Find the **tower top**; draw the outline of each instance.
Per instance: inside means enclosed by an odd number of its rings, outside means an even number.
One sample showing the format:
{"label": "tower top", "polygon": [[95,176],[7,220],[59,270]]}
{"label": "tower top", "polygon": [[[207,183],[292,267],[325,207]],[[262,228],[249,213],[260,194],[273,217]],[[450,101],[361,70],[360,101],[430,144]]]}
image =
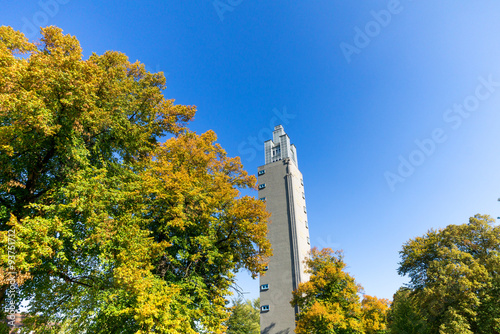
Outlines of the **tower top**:
{"label": "tower top", "polygon": [[297,155],[295,145],[290,144],[290,140],[287,134],[286,134],[282,125],[274,126],[273,136],[273,140],[269,140],[264,143],[265,153],[265,164],[269,164],[274,162],[288,158],[298,167]]}

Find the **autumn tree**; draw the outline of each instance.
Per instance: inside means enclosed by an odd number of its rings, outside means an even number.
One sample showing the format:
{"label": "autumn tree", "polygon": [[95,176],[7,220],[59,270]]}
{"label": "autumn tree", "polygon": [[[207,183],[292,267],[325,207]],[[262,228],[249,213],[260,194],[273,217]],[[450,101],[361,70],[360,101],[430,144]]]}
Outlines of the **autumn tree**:
{"label": "autumn tree", "polygon": [[252,301],[248,300],[244,301],[240,299],[233,300],[233,304],[231,307],[231,315],[227,323],[227,334],[260,334],[260,303],[258,298]]}
{"label": "autumn tree", "polygon": [[[164,98],[165,79],[162,73],[150,74],[141,63],[130,63],[124,53],[110,52],[83,59],[78,41],[55,27],[43,28],[41,43],[30,43],[23,34],[8,27],[0,27],[0,225],[2,245],[7,243],[7,229],[16,230],[16,270],[28,277],[19,288],[19,300],[29,300],[30,318],[25,321],[30,329],[48,333],[63,329],[67,333],[224,333],[228,313],[224,304],[236,271],[245,268],[258,275],[271,251],[266,239],[268,214],[262,202],[249,197],[241,197],[238,189],[255,187],[256,180],[244,171],[238,158],[229,158],[219,145],[213,132],[197,135],[186,130],[186,124],[194,115],[195,107],[178,105]],[[4,269],[8,262],[6,248],[2,247],[0,258]],[[172,137],[162,144],[158,144],[164,136]],[[2,285],[0,300],[7,286]]]}
{"label": "autumn tree", "polygon": [[361,303],[362,317],[362,321],[365,334],[379,334],[386,333],[387,323],[387,315],[391,302],[387,299],[381,299],[367,295],[364,295],[363,299]]}
{"label": "autumn tree", "polygon": [[443,229],[429,231],[426,235],[411,240],[404,245],[400,255],[402,259],[398,270],[400,274],[409,276],[411,293],[418,308],[426,320],[431,333],[493,333],[500,332],[500,273],[500,226],[494,226],[494,220],[487,216],[477,215],[469,219],[469,224],[457,225],[450,225]]}
{"label": "autumn tree", "polygon": [[328,248],[320,250],[313,248],[306,262],[311,277],[309,281],[300,284],[297,290],[293,292],[292,306],[298,306],[300,310],[296,326],[296,333],[313,333],[324,334],[331,333],[340,334],[363,333],[363,329],[361,305],[358,293],[362,292],[361,286],[357,285],[353,277],[345,271],[346,265],[343,261],[343,255],[341,251],[334,251]]}
{"label": "autumn tree", "polygon": [[29,204],[43,202],[50,192],[66,184],[69,176],[87,166],[100,167],[106,166],[114,171],[136,160],[145,158],[152,151],[160,137],[168,133],[179,133],[183,128],[183,124],[194,116],[195,108],[173,104],[173,100],[166,100],[161,92],[165,87],[165,79],[162,73],[152,74],[147,72],[141,63],[130,63],[124,54],[117,52],[108,52],[100,56],[94,54],[87,60],[82,59],[81,47],[75,37],[63,35],[60,29],[53,27],[43,29],[40,44],[29,43],[22,33],[5,26],[0,28],[0,120],[1,124],[0,139],[0,203],[3,209],[2,222],[4,227],[11,214],[20,219],[32,214]]}

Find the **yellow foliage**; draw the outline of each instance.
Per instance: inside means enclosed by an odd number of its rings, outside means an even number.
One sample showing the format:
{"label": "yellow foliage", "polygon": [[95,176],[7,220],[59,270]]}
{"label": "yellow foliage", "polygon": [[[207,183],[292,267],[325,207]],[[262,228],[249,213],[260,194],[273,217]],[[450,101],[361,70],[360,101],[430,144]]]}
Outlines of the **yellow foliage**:
{"label": "yellow foliage", "polygon": [[362,287],[356,284],[353,278],[344,271],[346,266],[343,260],[342,252],[332,250],[327,248],[320,251],[314,247],[311,252],[310,258],[306,261],[310,275],[310,281],[300,284],[298,289],[293,292],[293,297],[291,304],[299,307],[300,311],[296,325],[296,333],[300,334],[323,333],[363,333],[361,305],[357,294],[362,291]]}
{"label": "yellow foliage", "polygon": [[387,325],[387,313],[390,307],[391,302],[387,299],[380,299],[367,295],[365,295],[362,301],[362,318],[364,329],[367,334],[375,334],[385,330]]}
{"label": "yellow foliage", "polygon": [[[246,268],[255,276],[262,272],[271,253],[270,245],[266,238],[268,214],[263,203],[255,198],[240,195],[240,188],[256,188],[256,179],[245,172],[239,158],[229,158],[220,146],[213,131],[197,135],[186,130],[186,123],[193,118],[197,107],[178,105],[162,96],[166,81],[163,73],[149,73],[140,62],[130,63],[126,55],[113,51],[83,59],[81,46],[74,36],[66,35],[57,27],[41,28],[42,40],[36,43],[29,42],[23,34],[8,27],[0,27],[0,225],[0,239],[4,242],[7,228],[16,228],[17,238],[16,267],[27,275],[20,293],[29,300],[33,315],[30,329],[37,331],[47,324],[59,324],[70,334],[85,328],[90,332],[150,333],[223,333],[228,315],[224,298],[229,292],[236,271]],[[3,246],[0,256],[3,271],[9,261]],[[161,145],[159,140],[169,135],[174,136]]]}

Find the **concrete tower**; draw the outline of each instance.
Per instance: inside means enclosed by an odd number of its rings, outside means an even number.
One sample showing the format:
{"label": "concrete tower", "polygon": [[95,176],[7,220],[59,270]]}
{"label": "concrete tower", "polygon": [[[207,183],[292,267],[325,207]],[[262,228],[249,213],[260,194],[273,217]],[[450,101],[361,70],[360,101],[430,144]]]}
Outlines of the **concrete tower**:
{"label": "concrete tower", "polygon": [[310,251],[310,247],[304,188],[302,175],[298,168],[298,163],[295,145],[290,145],[290,139],[280,124],[274,128],[273,139],[265,142],[265,165],[258,168],[259,198],[266,202],[267,209],[271,214],[268,237],[273,249],[273,255],[270,260],[266,273],[260,277],[260,293],[261,315],[260,320],[261,334],[293,334],[295,327],[295,317],[298,310],[291,306],[292,291],[296,289],[300,283],[309,280],[309,275],[305,273],[305,266],[303,262]]}

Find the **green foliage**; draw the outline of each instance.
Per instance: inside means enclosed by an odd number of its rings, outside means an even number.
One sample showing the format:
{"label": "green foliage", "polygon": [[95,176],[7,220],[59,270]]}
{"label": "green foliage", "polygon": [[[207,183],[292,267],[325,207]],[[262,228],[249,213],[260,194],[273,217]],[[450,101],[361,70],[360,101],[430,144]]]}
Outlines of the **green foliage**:
{"label": "green foliage", "polygon": [[[9,334],[10,330],[10,328],[7,324],[2,322],[1,324],[0,322],[0,334]],[[6,318],[4,317],[3,317],[4,319]]]}
{"label": "green foliage", "polygon": [[[27,205],[31,203],[41,203],[51,191],[65,184],[72,173],[87,166],[119,168],[125,163],[144,158],[155,146],[159,137],[169,132],[178,133],[183,129],[182,123],[192,119],[195,107],[175,106],[172,100],[165,100],[161,92],[165,87],[165,79],[162,73],[154,74],[148,73],[140,63],[130,63],[125,55],[118,52],[108,52],[100,56],[94,54],[87,60],[82,60],[81,48],[75,37],[64,35],[60,29],[52,27],[42,29],[42,39],[39,45],[27,41],[23,34],[8,27],[0,27],[0,204],[16,217],[22,218],[34,213]],[[2,223],[5,229],[5,217]]]}
{"label": "green foliage", "polygon": [[227,334],[260,334],[260,304],[259,299],[255,299],[253,302],[249,300],[244,301],[240,299],[235,299],[237,300],[233,300],[233,305],[231,308],[231,315],[227,322]]}
{"label": "green foliage", "polygon": [[399,273],[410,277],[411,298],[414,309],[418,309],[421,316],[427,323],[430,333],[494,333],[500,331],[499,275],[500,269],[500,226],[494,227],[494,221],[488,216],[477,215],[469,219],[469,224],[457,225],[452,225],[437,231],[431,230],[425,236],[416,238],[405,244],[401,253],[402,260],[399,269]]}
{"label": "green foliage", "polygon": [[410,290],[406,288],[400,288],[394,295],[392,304],[388,314],[388,327],[391,334],[405,333],[406,334],[426,334],[430,332],[427,329],[426,320],[422,315],[415,299],[412,295]]}
{"label": "green foliage", "polygon": [[[256,179],[244,171],[238,158],[228,158],[211,130],[201,136],[188,132],[184,124],[194,116],[195,107],[175,105],[164,97],[165,79],[162,73],[150,74],[141,63],[130,63],[125,55],[110,51],[83,61],[78,41],[55,27],[43,28],[41,43],[29,43],[22,34],[8,27],[0,27],[0,232],[3,247],[7,242],[7,229],[16,229],[16,270],[22,273],[19,277],[19,299],[30,299],[29,316],[24,323],[37,332],[94,333],[225,333],[224,322],[230,317],[224,304],[236,271],[246,267],[254,276],[262,271],[271,250],[266,238],[268,214],[262,202],[250,197],[240,197],[240,188],[255,188]],[[0,252],[2,292],[6,289],[4,271],[9,263],[5,246]],[[162,144],[157,141],[166,135],[173,137]]]}
{"label": "green foliage", "polygon": [[320,250],[313,248],[310,257],[307,261],[308,271],[311,275],[310,280],[300,284],[298,289],[293,292],[292,306],[298,306],[300,311],[295,332],[307,334],[313,333],[324,334],[330,333],[341,334],[364,333],[361,306],[358,294],[362,291],[362,287],[356,284],[354,278],[345,272],[346,265],[343,261],[342,252],[332,250],[327,248]]}

